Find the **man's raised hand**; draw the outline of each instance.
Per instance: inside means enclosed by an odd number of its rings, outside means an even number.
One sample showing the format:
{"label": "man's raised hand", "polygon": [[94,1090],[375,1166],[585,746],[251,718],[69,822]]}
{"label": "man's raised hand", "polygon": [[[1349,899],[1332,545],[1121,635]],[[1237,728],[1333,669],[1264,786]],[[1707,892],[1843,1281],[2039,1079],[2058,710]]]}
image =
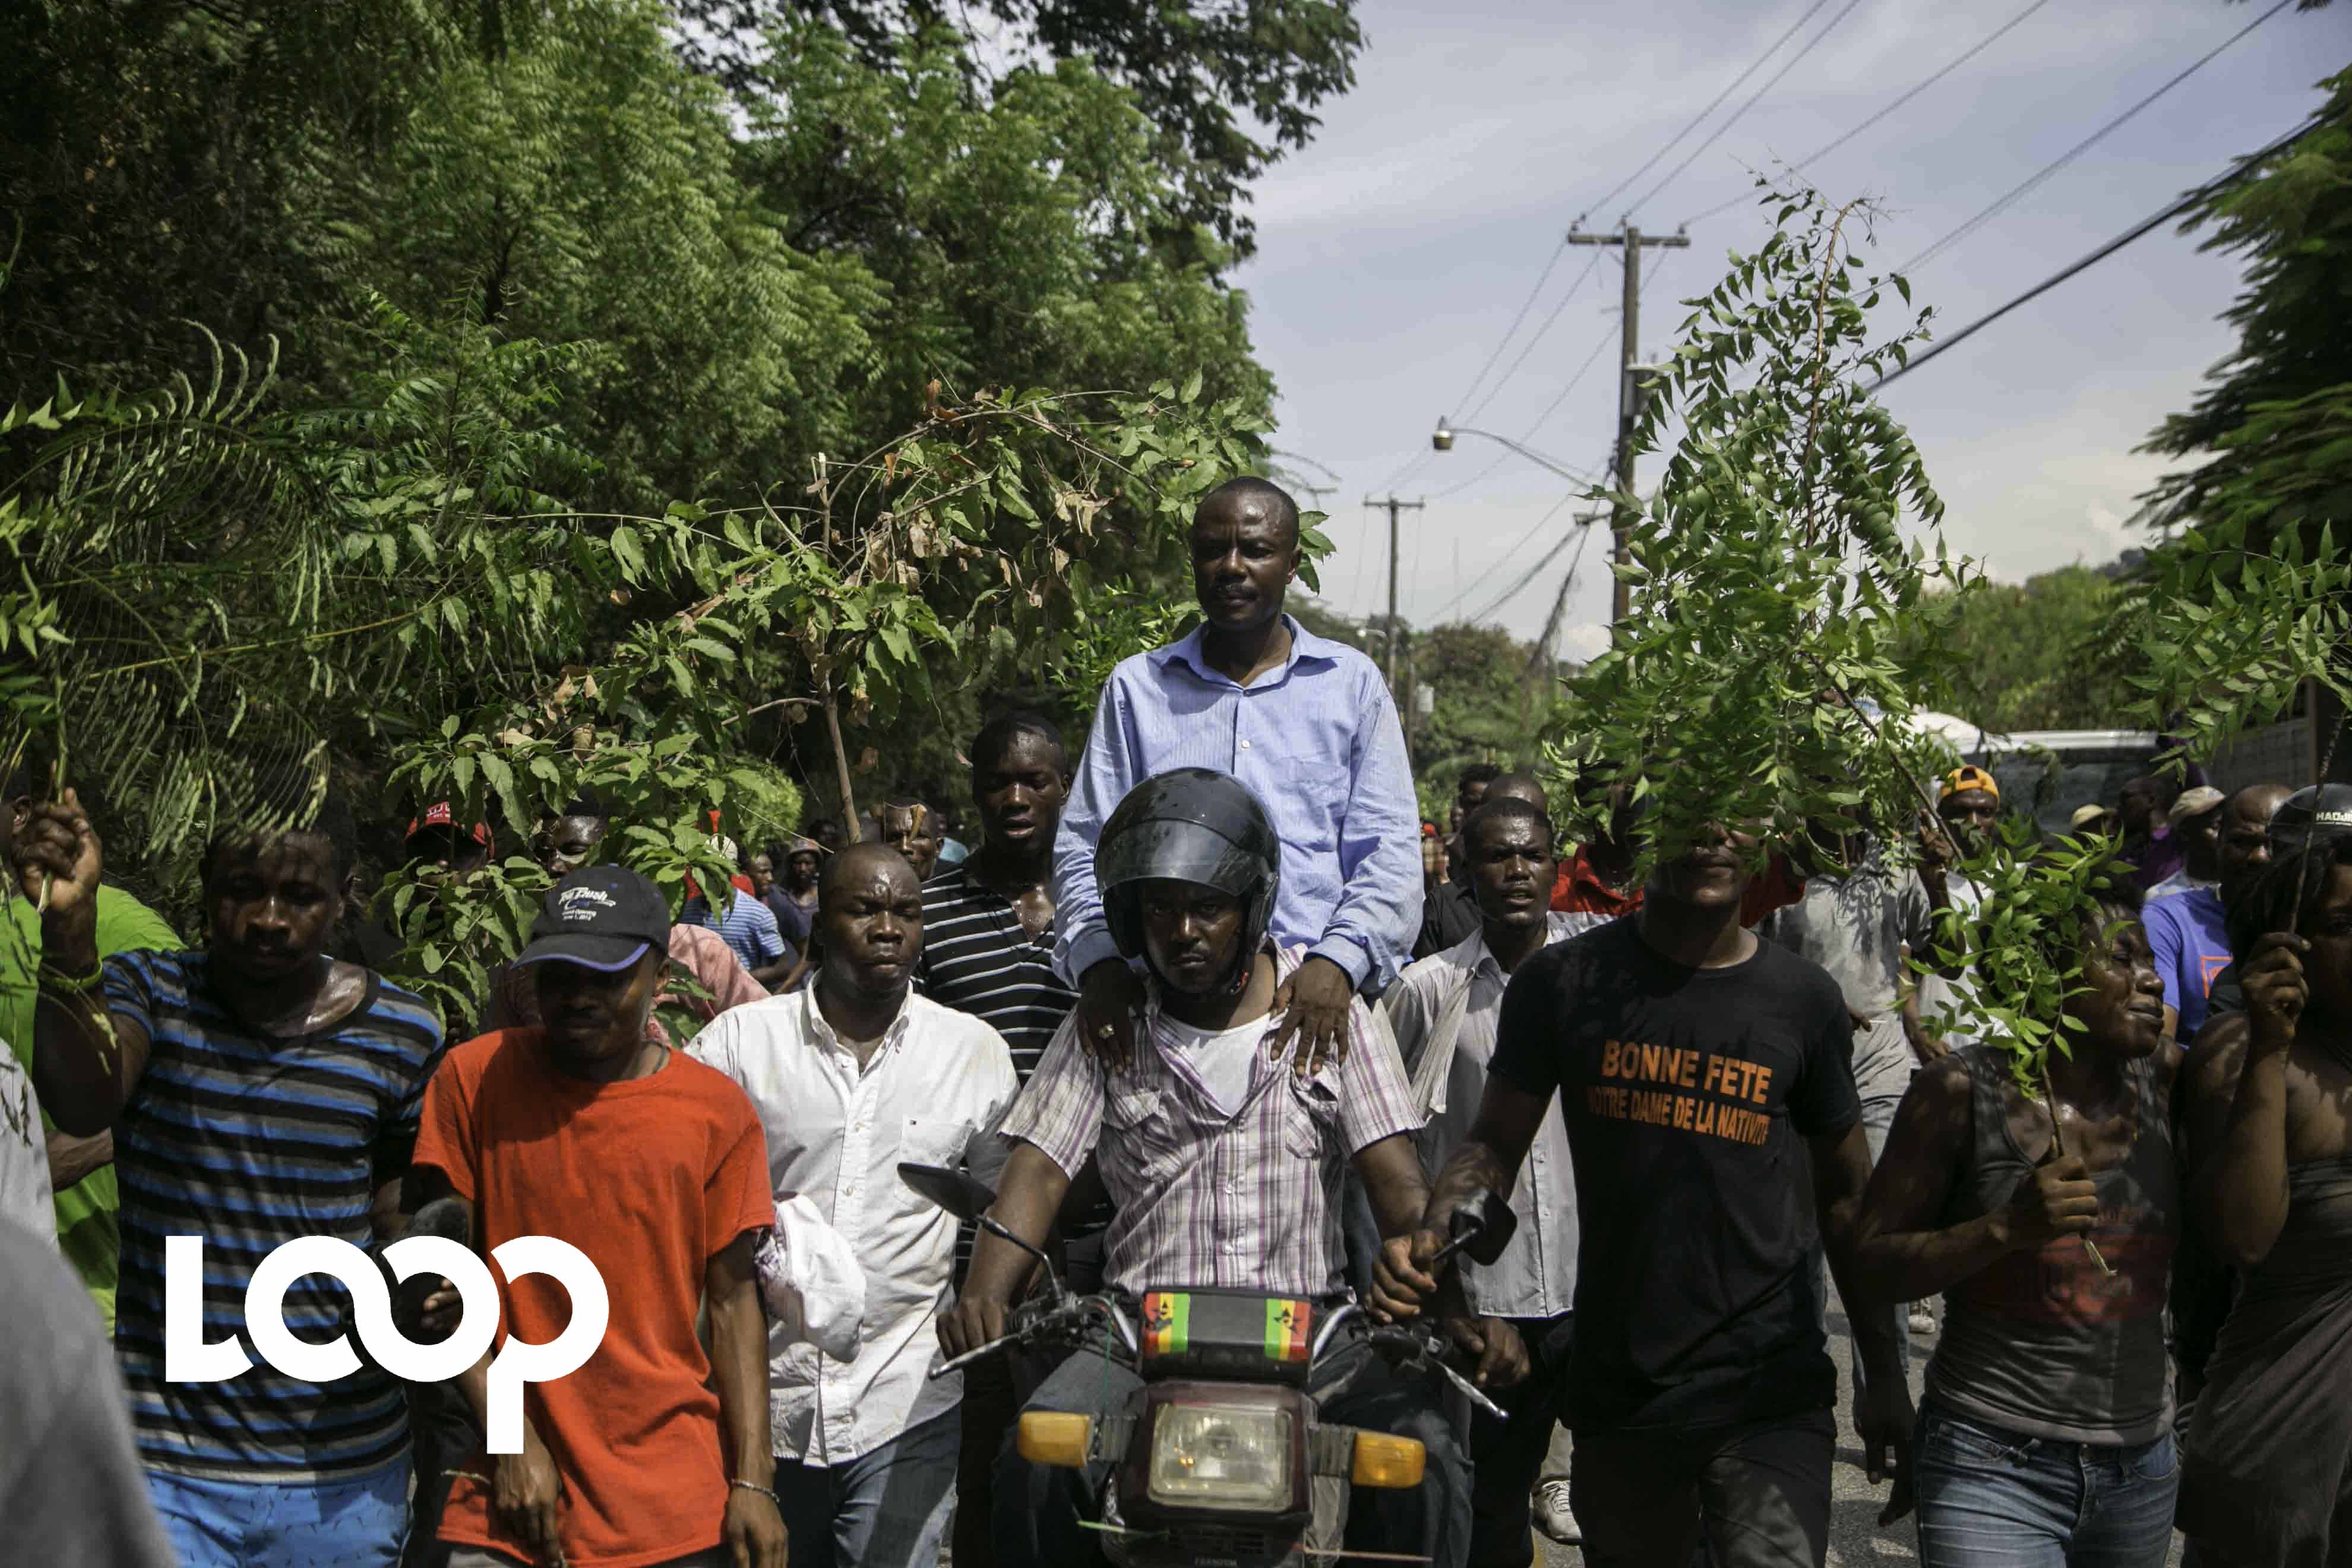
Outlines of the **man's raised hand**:
{"label": "man's raised hand", "polygon": [[47,918],[68,924],[95,921],[95,903],[102,866],[101,846],[73,789],[66,790],[60,801],[34,803],[28,821],[16,834],[12,850],[13,868],[22,897],[39,904]]}
{"label": "man's raised hand", "polygon": [[1444,1245],[1443,1237],[1432,1229],[1422,1229],[1406,1236],[1392,1237],[1383,1243],[1375,1259],[1371,1303],[1377,1315],[1391,1321],[1414,1320],[1435,1296],[1438,1285],[1426,1265]]}

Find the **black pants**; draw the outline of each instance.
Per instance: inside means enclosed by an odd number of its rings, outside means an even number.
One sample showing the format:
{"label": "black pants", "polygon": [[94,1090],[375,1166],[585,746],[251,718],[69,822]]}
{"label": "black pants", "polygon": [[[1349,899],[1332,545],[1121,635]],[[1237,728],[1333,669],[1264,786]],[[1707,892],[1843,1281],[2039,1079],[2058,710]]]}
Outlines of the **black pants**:
{"label": "black pants", "polygon": [[402,1568],[440,1568],[449,1561],[452,1546],[437,1539],[438,1525],[452,1484],[450,1471],[481,1454],[485,1440],[464,1394],[454,1384],[405,1385],[409,1408],[415,1483],[409,1534],[402,1560]]}
{"label": "black pants", "polygon": [[1832,1412],[1823,1408],[1728,1427],[1637,1432],[1576,1430],[1570,1502],[1583,1534],[1583,1557],[1591,1568],[1688,1568],[1702,1539],[1717,1568],[1821,1568],[1826,1556],[1835,1430]]}
{"label": "black pants", "polygon": [[1572,1342],[1573,1314],[1564,1313],[1549,1319],[1511,1319],[1526,1344],[1531,1367],[1525,1382],[1491,1396],[1509,1414],[1507,1422],[1475,1411],[1471,1436],[1473,1475],[1470,1568],[1528,1568],[1535,1561],[1530,1521],[1530,1494],[1542,1468],[1561,1408],[1562,1384]]}

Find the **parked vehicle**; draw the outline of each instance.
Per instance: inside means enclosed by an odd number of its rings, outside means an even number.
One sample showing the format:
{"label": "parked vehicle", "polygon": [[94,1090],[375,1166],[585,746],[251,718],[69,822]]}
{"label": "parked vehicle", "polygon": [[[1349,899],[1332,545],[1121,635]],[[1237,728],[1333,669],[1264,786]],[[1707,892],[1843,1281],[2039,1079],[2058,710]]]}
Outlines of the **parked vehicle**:
{"label": "parked vehicle", "polygon": [[[1419,1440],[1319,1422],[1313,1388],[1315,1369],[1342,1355],[1381,1354],[1403,1372],[1443,1380],[1473,1404],[1500,1416],[1503,1412],[1449,1364],[1454,1348],[1440,1331],[1375,1323],[1354,1303],[1326,1309],[1314,1301],[1260,1292],[1172,1287],[1147,1291],[1139,1303],[1117,1294],[1076,1295],[1066,1289],[1048,1259],[988,1215],[995,1193],[961,1171],[903,1163],[899,1175],[919,1194],[1032,1254],[1045,1269],[1047,1291],[1015,1309],[1005,1338],[942,1363],[932,1377],[1017,1345],[1065,1352],[1106,1343],[1144,1380],[1125,1408],[1099,1423],[1085,1414],[1027,1411],[1019,1419],[1018,1450],[1030,1463],[1076,1468],[1101,1462],[1114,1466],[1102,1526],[1106,1556],[1130,1568],[1292,1568],[1337,1556],[1349,1486],[1403,1489],[1422,1484],[1426,1455]],[[1456,1217],[1448,1248],[1489,1265],[1499,1258],[1517,1224],[1507,1201],[1488,1193],[1484,1203]]]}

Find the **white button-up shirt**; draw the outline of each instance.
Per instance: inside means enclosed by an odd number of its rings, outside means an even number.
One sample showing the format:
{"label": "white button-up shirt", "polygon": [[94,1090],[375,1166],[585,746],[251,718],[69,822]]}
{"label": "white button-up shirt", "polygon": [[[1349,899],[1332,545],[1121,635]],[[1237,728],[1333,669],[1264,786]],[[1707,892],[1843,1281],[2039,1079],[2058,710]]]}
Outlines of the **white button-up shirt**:
{"label": "white button-up shirt", "polygon": [[867,1285],[855,1359],[840,1361],[806,1343],[785,1345],[781,1329],[771,1334],[772,1441],[778,1458],[813,1465],[845,1464],[954,1405],[961,1396],[960,1373],[929,1383],[926,1374],[940,1358],[934,1327],[950,1302],[957,1220],[908,1188],[895,1168],[902,1162],[970,1168],[992,1184],[1001,1172],[1005,1150],[996,1130],[1018,1091],[1009,1047],[987,1024],[911,994],[864,1069],[818,1011],[814,986],[729,1010],[695,1038],[688,1053],[734,1079],[751,1098],[764,1129],[773,1192],[806,1195],[853,1247]]}
{"label": "white button-up shirt", "polygon": [[[1444,1103],[1419,1134],[1419,1152],[1433,1179],[1467,1134],[1476,1117],[1495,1047],[1507,977],[1479,931],[1450,948],[1413,963],[1382,1000],[1408,1072],[1414,1072],[1456,992],[1469,988],[1454,1053],[1444,1088]],[[1555,1096],[1521,1166],[1510,1203],[1519,1223],[1513,1239],[1495,1266],[1482,1268],[1458,1257],[1465,1294],[1478,1314],[1515,1318],[1549,1318],[1573,1310],[1579,1236],[1573,1172],[1563,1117]],[[1546,946],[1575,934],[1569,921],[1554,915],[1549,921]]]}

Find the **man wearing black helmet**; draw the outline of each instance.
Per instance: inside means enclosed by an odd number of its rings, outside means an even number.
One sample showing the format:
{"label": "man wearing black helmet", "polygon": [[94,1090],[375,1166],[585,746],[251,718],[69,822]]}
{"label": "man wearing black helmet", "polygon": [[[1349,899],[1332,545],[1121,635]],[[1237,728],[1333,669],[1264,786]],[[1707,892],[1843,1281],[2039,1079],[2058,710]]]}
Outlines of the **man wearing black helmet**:
{"label": "man wearing black helmet", "polygon": [[[1095,869],[1108,926],[1121,953],[1146,961],[1150,983],[1131,1063],[1115,1072],[1080,1048],[1076,1022],[1066,1020],[1003,1129],[1014,1144],[992,1215],[1024,1240],[1042,1241],[1072,1177],[1093,1154],[1118,1210],[1108,1234],[1108,1287],[1130,1297],[1166,1289],[1251,1289],[1329,1301],[1345,1294],[1339,1197],[1344,1170],[1358,1173],[1387,1237],[1409,1232],[1426,1189],[1411,1138],[1420,1121],[1400,1062],[1360,1001],[1349,1009],[1352,1047],[1305,1078],[1265,1053],[1277,989],[1301,959],[1266,941],[1281,879],[1281,848],[1262,805],[1238,780],[1208,769],[1182,768],[1150,777],[1127,795],[1104,827]],[[1444,1568],[1460,1568],[1468,1544],[1467,1462],[1431,1390],[1401,1381],[1375,1356],[1318,1363],[1318,1395],[1329,1420],[1418,1437],[1429,1450],[1425,1484],[1409,1492],[1362,1493],[1354,1512],[1384,1550],[1421,1553]],[[1008,1449],[997,1474],[996,1559],[1006,1565],[1096,1563],[1106,1466],[1079,1472],[1031,1466]],[[955,1355],[1001,1338],[1008,1309],[1030,1274],[1028,1257],[1003,1238],[982,1233],[961,1300],[941,1323],[941,1344]],[[1131,1368],[1089,1350],[1067,1359],[1029,1402],[1029,1408],[1102,1413],[1120,1406],[1139,1384]],[[1481,1356],[1480,1379],[1500,1387],[1525,1365],[1517,1335],[1491,1321],[1457,1328]],[[1324,1364],[1348,1375],[1326,1382]]]}

